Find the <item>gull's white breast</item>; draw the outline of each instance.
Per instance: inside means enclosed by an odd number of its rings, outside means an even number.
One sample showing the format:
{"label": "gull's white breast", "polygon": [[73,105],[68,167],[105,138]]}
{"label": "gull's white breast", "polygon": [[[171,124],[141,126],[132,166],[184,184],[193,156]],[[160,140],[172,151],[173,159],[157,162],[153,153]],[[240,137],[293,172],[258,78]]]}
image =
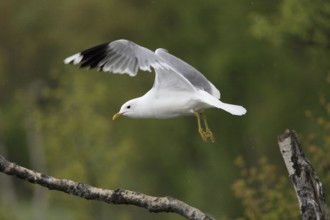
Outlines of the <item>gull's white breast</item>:
{"label": "gull's white breast", "polygon": [[193,94],[185,91],[179,92],[168,92],[170,91],[162,92],[158,92],[151,90],[143,96],[143,101],[146,108],[144,113],[147,118],[156,118],[163,119],[176,117],[180,116],[191,115],[204,109],[210,107],[210,106],[204,103],[197,99],[198,95],[196,97],[197,92]]}

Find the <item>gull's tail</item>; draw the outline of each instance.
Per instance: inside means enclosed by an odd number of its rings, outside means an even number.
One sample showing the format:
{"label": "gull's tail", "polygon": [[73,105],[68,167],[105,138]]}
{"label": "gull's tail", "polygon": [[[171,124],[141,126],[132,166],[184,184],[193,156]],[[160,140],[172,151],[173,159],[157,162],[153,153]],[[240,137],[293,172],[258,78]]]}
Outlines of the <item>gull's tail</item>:
{"label": "gull's tail", "polygon": [[230,104],[222,102],[215,97],[204,91],[200,90],[199,91],[202,96],[200,99],[203,102],[207,103],[207,104],[216,108],[222,109],[234,115],[238,115],[238,116],[246,114],[247,110],[244,107],[237,105]]}
{"label": "gull's tail", "polygon": [[244,107],[237,105],[230,104],[224,103],[218,100],[219,102],[216,106],[216,107],[224,110],[234,115],[244,115],[247,111]]}

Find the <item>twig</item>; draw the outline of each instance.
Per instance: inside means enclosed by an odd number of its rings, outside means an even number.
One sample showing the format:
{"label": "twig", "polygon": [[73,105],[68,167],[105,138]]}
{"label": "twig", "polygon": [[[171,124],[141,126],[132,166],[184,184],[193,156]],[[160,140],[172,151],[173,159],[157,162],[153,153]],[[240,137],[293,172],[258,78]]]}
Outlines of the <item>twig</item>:
{"label": "twig", "polygon": [[299,143],[297,135],[295,131],[286,130],[283,134],[278,137],[278,142],[280,149],[282,155],[298,198],[300,209],[302,216],[302,220],[309,220],[313,219],[318,220],[329,220],[327,212],[327,207],[325,199],[325,195],[323,189],[322,184],[319,179],[309,161],[305,157],[304,153]]}
{"label": "twig", "polygon": [[105,202],[111,204],[119,204],[134,205],[140,207],[145,208],[151,212],[157,213],[160,212],[171,212],[176,213],[190,220],[213,220],[213,218],[205,214],[199,210],[186,204],[183,202],[171,197],[155,197],[146,195],[141,193],[128,190],[120,189],[111,190],[98,188],[82,183],[75,182],[67,179],[58,179],[23,167],[9,161],[0,155],[0,172],[17,177],[35,184],[38,184],[52,190],[57,190],[89,200],[96,200]]}

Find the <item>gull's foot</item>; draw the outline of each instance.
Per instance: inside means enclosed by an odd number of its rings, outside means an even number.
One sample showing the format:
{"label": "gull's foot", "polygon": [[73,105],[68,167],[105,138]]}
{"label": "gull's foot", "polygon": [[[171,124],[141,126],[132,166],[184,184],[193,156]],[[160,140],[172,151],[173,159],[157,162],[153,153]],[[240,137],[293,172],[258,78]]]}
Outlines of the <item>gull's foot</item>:
{"label": "gull's foot", "polygon": [[209,129],[207,129],[204,133],[204,134],[206,138],[206,139],[210,139],[212,143],[215,143],[215,138],[211,130]]}
{"label": "gull's foot", "polygon": [[207,116],[203,115],[204,124],[205,124],[206,131],[204,131],[201,125],[201,120],[200,120],[202,113],[194,112],[195,115],[197,119],[198,125],[198,130],[202,138],[205,143],[208,143],[208,139],[210,139],[212,143],[215,143],[215,139],[213,134],[209,128],[207,122],[206,117]]}
{"label": "gull's foot", "polygon": [[208,143],[208,139],[209,140],[213,143],[215,143],[215,138],[211,130],[207,129],[209,130],[204,131],[203,129],[199,129],[199,132],[202,138],[205,143]]}
{"label": "gull's foot", "polygon": [[198,130],[204,142],[207,143],[208,141],[207,140],[207,136],[205,131],[201,128],[199,129]]}

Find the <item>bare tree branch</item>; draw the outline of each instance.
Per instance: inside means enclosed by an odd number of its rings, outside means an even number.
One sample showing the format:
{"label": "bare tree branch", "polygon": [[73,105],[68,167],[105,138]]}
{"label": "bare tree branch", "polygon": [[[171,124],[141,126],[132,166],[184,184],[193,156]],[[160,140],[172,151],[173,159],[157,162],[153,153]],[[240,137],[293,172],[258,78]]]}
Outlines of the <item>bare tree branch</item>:
{"label": "bare tree branch", "polygon": [[282,155],[298,198],[300,209],[302,216],[302,220],[329,220],[325,198],[325,195],[323,189],[322,184],[319,179],[309,161],[305,157],[304,153],[299,143],[297,135],[295,131],[286,130],[283,134],[278,137],[278,142],[280,149]]}
{"label": "bare tree branch", "polygon": [[176,213],[190,220],[213,220],[213,218],[205,214],[199,210],[186,204],[183,202],[171,197],[156,197],[150,196],[137,192],[121,189],[111,190],[98,188],[85,184],[66,179],[58,179],[23,167],[9,161],[0,155],[0,172],[17,177],[35,184],[38,184],[52,190],[57,190],[89,200],[96,200],[105,202],[111,204],[120,204],[133,205],[147,209],[151,212],[171,212]]}

